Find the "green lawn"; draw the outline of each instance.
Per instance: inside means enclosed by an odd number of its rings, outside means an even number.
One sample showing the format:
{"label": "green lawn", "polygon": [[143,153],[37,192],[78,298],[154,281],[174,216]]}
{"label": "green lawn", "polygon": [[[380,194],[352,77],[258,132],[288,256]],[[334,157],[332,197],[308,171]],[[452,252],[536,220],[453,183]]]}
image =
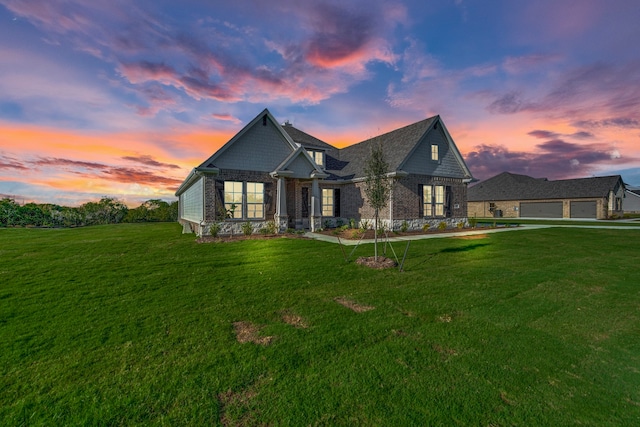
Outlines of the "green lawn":
{"label": "green lawn", "polygon": [[[337,244],[283,238],[198,245],[193,235],[181,235],[178,224],[127,224],[64,230],[0,229],[0,425],[472,425],[485,426],[640,425],[640,230],[600,230],[556,228],[498,233],[471,240],[448,238],[412,242],[403,272],[371,270],[345,261]],[[256,327],[267,345],[238,341],[233,324]],[[337,297],[371,308],[358,313],[336,302]],[[360,246],[356,255],[372,255],[372,245]],[[402,253],[404,242],[394,247]]]}

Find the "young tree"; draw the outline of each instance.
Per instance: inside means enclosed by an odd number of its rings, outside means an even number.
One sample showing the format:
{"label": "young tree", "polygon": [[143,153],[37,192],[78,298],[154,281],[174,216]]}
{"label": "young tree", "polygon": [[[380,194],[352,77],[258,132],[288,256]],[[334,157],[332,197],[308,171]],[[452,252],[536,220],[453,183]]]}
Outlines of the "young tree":
{"label": "young tree", "polygon": [[391,186],[387,176],[389,166],[385,158],[384,153],[380,144],[372,146],[369,158],[366,161],[364,170],[366,175],[365,184],[365,193],[367,197],[368,203],[374,210],[374,261],[378,262],[377,238],[379,210],[384,208],[387,204]]}

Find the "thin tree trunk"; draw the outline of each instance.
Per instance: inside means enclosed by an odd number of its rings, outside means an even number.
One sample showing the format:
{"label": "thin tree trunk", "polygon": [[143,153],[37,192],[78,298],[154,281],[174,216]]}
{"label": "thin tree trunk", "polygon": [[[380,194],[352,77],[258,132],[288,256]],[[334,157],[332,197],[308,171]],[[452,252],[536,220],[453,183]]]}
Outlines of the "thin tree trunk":
{"label": "thin tree trunk", "polygon": [[377,262],[378,260],[377,241],[378,219],[378,209],[375,210],[374,232],[374,262],[378,263]]}

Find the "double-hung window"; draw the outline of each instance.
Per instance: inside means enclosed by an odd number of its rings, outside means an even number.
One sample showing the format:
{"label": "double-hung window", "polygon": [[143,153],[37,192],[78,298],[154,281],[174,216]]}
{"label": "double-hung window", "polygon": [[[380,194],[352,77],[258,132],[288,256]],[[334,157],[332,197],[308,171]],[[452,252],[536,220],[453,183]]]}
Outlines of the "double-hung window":
{"label": "double-hung window", "polygon": [[224,181],[224,204],[229,218],[236,219],[264,219],[264,184],[256,182]]}
{"label": "double-hung window", "polygon": [[321,151],[311,150],[307,150],[307,152],[312,159],[318,166],[323,167],[324,167],[324,153]]}
{"label": "double-hung window", "polygon": [[437,144],[432,144],[431,147],[431,160],[434,161],[439,161],[439,149]]}
{"label": "double-hung window", "polygon": [[236,219],[242,219],[243,186],[243,182],[231,181],[224,181],[224,199],[225,209],[229,218]]}
{"label": "double-hung window", "polygon": [[439,217],[444,216],[445,196],[445,186],[439,185],[423,185],[423,217]]}
{"label": "double-hung window", "polygon": [[334,217],[334,189],[322,189],[322,216],[330,217]]}

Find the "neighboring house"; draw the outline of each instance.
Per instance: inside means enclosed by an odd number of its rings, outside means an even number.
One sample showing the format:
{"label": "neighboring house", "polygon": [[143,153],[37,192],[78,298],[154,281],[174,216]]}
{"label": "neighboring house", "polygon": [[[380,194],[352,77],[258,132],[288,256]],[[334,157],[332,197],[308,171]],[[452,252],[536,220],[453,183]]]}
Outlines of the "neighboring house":
{"label": "neighboring house", "polygon": [[467,184],[472,180],[472,176],[440,117],[435,116],[348,147],[339,149],[295,128],[287,123],[280,125],[266,108],[214,154],[191,172],[175,193],[179,198],[179,221],[183,224],[185,232],[195,231],[199,235],[208,235],[212,223],[220,224],[222,234],[241,231],[241,225],[249,221],[255,230],[265,227],[270,221],[274,221],[278,230],[283,231],[289,228],[317,230],[322,227],[346,224],[352,219],[359,222],[373,219],[373,211],[365,200],[364,183],[365,179],[364,166],[374,144],[380,144],[389,165],[387,176],[393,185],[387,208],[379,213],[386,227],[397,228],[406,220],[410,229],[417,229],[428,223],[436,225],[443,221],[453,225],[467,220]]}
{"label": "neighboring house", "polygon": [[505,172],[476,184],[468,189],[468,216],[473,217],[545,218],[581,218],[604,219],[622,216],[625,187],[620,175],[601,177],[550,181],[545,178],[540,179]]}
{"label": "neighboring house", "polygon": [[627,187],[625,193],[625,198],[623,206],[624,213],[640,213],[640,187]]}

